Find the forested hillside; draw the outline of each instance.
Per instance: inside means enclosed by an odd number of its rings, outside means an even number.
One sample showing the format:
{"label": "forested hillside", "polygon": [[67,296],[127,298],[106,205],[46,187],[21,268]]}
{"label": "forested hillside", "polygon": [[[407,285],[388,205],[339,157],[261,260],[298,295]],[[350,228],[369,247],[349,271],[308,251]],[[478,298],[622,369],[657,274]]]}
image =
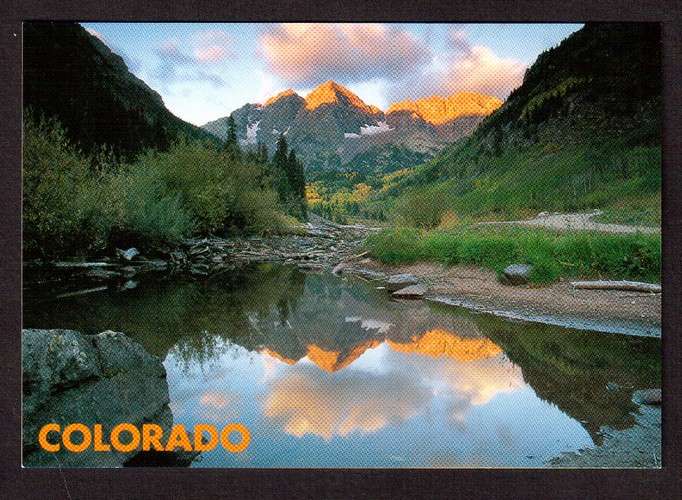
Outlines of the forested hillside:
{"label": "forested hillside", "polygon": [[605,209],[604,220],[656,223],[660,220],[661,143],[661,79],[660,32],[657,24],[611,23],[588,23],[585,27],[541,55],[527,71],[522,85],[513,91],[502,107],[484,120],[471,137],[458,141],[433,159],[386,183],[378,194],[366,201],[367,212],[422,226],[437,226],[444,217],[503,218],[527,216],[542,211],[572,211],[597,208]]}

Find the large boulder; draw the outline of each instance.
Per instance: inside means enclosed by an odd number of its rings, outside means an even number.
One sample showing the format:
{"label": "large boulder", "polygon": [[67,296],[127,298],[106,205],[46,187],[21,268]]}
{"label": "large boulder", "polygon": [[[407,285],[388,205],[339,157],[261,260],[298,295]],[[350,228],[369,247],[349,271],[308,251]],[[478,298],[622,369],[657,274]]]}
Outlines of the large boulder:
{"label": "large boulder", "polygon": [[520,285],[527,284],[530,279],[530,275],[532,271],[532,266],[525,264],[514,264],[505,268],[502,273],[502,282],[511,285]]}
{"label": "large boulder", "polygon": [[119,423],[128,422],[138,426],[145,422],[158,423],[167,434],[174,421],[169,406],[169,395],[165,369],[159,359],[122,333],[109,331],[94,335],[84,335],[76,331],[27,329],[22,331],[23,343],[22,355],[23,373],[23,434],[24,466],[103,467],[120,467],[138,452],[125,453],[117,452],[95,452],[91,448],[80,453],[64,451],[49,453],[40,449],[37,443],[38,430],[46,423],[55,422],[63,426],[78,422],[91,427],[95,424],[102,424],[105,436]]}
{"label": "large boulder", "polygon": [[417,285],[419,282],[416,276],[409,274],[396,274],[398,275],[393,275],[388,278],[385,283],[386,289],[393,292],[412,285]]}

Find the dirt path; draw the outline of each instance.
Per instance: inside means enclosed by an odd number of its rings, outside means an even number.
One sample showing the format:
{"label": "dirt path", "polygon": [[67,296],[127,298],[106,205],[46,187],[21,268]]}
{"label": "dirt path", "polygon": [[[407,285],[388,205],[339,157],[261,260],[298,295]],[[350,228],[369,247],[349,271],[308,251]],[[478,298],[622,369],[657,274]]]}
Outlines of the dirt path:
{"label": "dirt path", "polygon": [[493,271],[469,266],[446,266],[430,263],[420,263],[396,266],[387,266],[370,259],[364,259],[350,264],[344,273],[362,270],[388,275],[406,273],[415,275],[428,289],[425,299],[460,306],[502,316],[607,332],[652,336],[661,336],[661,294],[604,290],[576,290],[567,282],[559,282],[546,287],[510,286],[501,284]]}
{"label": "dirt path", "polygon": [[534,227],[542,227],[556,230],[569,231],[594,231],[608,233],[638,233],[655,234],[660,233],[660,228],[656,227],[604,223],[595,222],[592,219],[602,213],[599,209],[589,213],[548,214],[544,212],[532,219],[517,221],[487,222],[478,223],[481,225],[518,225]]}

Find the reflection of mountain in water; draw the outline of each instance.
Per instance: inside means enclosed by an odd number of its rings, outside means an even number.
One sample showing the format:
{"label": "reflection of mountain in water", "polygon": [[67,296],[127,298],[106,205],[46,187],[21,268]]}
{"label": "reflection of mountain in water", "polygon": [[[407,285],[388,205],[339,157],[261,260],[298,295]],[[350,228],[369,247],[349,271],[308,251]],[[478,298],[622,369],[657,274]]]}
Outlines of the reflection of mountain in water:
{"label": "reflection of mountain in water", "polygon": [[[327,372],[341,372],[366,352],[385,343],[391,352],[403,354],[403,363],[411,353],[444,360],[453,365],[462,363],[485,367],[486,360],[511,362],[522,370],[523,378],[540,396],[583,424],[595,440],[599,442],[598,430],[605,424],[621,430],[634,424],[632,393],[636,389],[660,385],[660,340],[568,330],[551,326],[512,322],[498,318],[421,302],[393,303],[385,292],[365,283],[344,280],[330,275],[304,274],[293,268],[265,265],[204,281],[161,281],[144,283],[132,290],[89,295],[60,300],[42,300],[34,296],[25,298],[25,326],[70,328],[86,332],[97,332],[108,329],[124,331],[144,345],[147,350],[164,358],[169,351],[189,365],[207,362],[217,357],[229,343],[237,344],[251,351],[267,354],[292,365],[305,358]],[[471,368],[470,379],[477,377]]]}

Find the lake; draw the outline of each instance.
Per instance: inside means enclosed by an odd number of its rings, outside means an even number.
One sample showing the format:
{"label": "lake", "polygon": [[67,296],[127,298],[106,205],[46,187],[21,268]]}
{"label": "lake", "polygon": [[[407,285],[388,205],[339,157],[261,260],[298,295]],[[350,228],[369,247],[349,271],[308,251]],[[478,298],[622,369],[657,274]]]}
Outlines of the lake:
{"label": "lake", "polygon": [[632,428],[639,408],[632,400],[633,391],[661,385],[661,339],[602,333],[504,319],[455,307],[419,301],[397,302],[376,285],[354,278],[303,272],[294,267],[264,264],[199,280],[164,277],[128,282],[84,295],[59,296],[50,286],[24,289],[24,328],[67,328],[93,334],[108,329],[124,332],[164,361],[174,421],[182,424],[243,422],[251,431],[252,442],[244,453],[232,454],[220,449],[202,455],[194,467],[540,467],[559,454],[601,445],[605,431]]}

